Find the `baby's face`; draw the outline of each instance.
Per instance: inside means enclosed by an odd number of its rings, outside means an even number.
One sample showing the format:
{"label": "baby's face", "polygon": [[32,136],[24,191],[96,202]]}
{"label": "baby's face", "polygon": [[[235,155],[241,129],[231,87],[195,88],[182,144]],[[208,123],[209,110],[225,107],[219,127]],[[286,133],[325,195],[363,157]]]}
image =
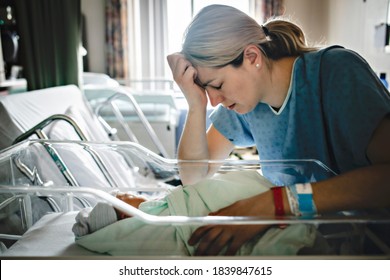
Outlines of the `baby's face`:
{"label": "baby's face", "polygon": [[[115,196],[119,199],[136,208],[138,208],[141,203],[145,201],[146,201],[143,197],[137,196],[127,193],[120,193]],[[117,210],[118,217],[121,219],[129,217],[132,217]]]}
{"label": "baby's face", "polygon": [[133,206],[134,207],[138,208],[141,203],[145,201],[145,199],[141,197],[137,196],[127,193],[123,193],[121,194],[117,194],[117,198]]}

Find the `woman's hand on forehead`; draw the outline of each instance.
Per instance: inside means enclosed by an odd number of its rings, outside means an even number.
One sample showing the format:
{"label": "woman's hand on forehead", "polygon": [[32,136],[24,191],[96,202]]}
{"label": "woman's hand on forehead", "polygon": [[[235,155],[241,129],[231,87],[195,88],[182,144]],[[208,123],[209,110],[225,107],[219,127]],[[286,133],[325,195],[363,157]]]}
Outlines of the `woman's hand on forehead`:
{"label": "woman's hand on forehead", "polygon": [[167,60],[170,67],[173,73],[175,73],[176,69],[183,64],[183,65],[187,65],[184,68],[185,71],[191,64],[184,56],[184,55],[179,52],[176,53],[174,53],[167,56]]}
{"label": "woman's hand on forehead", "polygon": [[201,83],[198,79],[198,72],[196,68],[185,58],[183,54],[179,53],[173,53],[175,54],[168,55],[167,59],[172,72],[174,81],[176,82],[185,96],[190,107],[195,108],[205,108],[208,102],[205,90],[201,85]]}

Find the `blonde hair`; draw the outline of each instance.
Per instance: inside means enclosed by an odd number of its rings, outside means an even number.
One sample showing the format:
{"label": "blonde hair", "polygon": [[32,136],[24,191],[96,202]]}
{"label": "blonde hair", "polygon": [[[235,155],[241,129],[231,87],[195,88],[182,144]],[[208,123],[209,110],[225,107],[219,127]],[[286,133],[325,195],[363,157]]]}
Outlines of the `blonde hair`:
{"label": "blonde hair", "polygon": [[211,5],[202,9],[194,18],[185,33],[185,39],[182,48],[182,52],[187,59],[195,66],[210,67],[222,67],[231,64],[237,67],[241,65],[245,47],[251,44],[258,46],[265,56],[272,60],[277,60],[284,57],[295,56],[318,49],[316,48],[307,46],[305,36],[302,30],[295,24],[291,22],[280,18],[271,20],[267,22],[262,26],[257,23],[254,19],[237,9],[229,6],[221,5]]}

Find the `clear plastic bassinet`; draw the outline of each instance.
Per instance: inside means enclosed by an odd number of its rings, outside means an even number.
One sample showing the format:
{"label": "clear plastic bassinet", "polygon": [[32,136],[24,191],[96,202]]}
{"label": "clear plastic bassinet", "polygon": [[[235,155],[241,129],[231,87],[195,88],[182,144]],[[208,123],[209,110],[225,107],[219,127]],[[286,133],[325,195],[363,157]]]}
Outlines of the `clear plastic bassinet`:
{"label": "clear plastic bassinet", "polygon": [[[0,155],[0,188],[3,231],[3,236],[18,239],[18,234],[22,234],[46,214],[50,212],[64,212],[75,211],[87,207],[93,207],[98,201],[104,201],[148,224],[177,226],[186,225],[198,226],[208,224],[265,224],[278,225],[282,221],[274,217],[233,217],[207,216],[156,216],[145,213],[117,199],[113,194],[120,192],[128,192],[154,199],[162,197],[181,185],[179,170],[186,168],[194,172],[198,168],[204,168],[205,164],[217,170],[216,174],[225,174],[237,171],[257,171],[275,185],[288,185],[296,183],[313,182],[330,178],[336,174],[319,161],[309,160],[262,161],[254,160],[194,161],[180,161],[164,158],[135,143],[125,142],[112,142],[108,143],[73,141],[27,140],[2,151]],[[285,217],[282,224],[311,224],[318,227],[326,238],[340,247],[340,242],[354,239],[353,244],[361,246],[369,231],[370,242],[374,242],[380,254],[389,254],[387,243],[368,229],[367,225],[382,225],[386,227],[390,221],[388,212],[379,211],[374,213],[344,212],[307,218],[295,217]],[[15,224],[15,217],[21,225],[14,233],[7,225]],[[359,247],[358,252],[363,252]]]}

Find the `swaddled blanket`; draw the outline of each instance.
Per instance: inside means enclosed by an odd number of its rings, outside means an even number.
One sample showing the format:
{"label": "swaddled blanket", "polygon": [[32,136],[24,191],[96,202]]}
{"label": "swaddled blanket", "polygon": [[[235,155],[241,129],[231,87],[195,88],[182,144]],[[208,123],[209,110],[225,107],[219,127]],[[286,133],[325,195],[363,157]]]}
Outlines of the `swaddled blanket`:
{"label": "swaddled blanket", "polygon": [[[256,171],[239,171],[216,176],[196,184],[183,187],[179,186],[161,200],[148,201],[141,204],[139,209],[149,214],[163,216],[169,215],[192,216],[205,216],[212,212],[225,207],[239,200],[244,199],[269,190],[273,185]],[[195,247],[188,245],[188,239],[198,226],[191,225],[175,226],[164,226],[147,224],[135,218],[127,218],[109,225],[92,233],[76,238],[76,243],[90,250],[115,256],[144,255],[158,255],[173,256],[194,255]],[[254,241],[244,245],[237,254],[242,255],[295,255],[301,248],[313,246],[316,236],[315,226],[303,224],[295,224],[285,228],[271,227]]]}

